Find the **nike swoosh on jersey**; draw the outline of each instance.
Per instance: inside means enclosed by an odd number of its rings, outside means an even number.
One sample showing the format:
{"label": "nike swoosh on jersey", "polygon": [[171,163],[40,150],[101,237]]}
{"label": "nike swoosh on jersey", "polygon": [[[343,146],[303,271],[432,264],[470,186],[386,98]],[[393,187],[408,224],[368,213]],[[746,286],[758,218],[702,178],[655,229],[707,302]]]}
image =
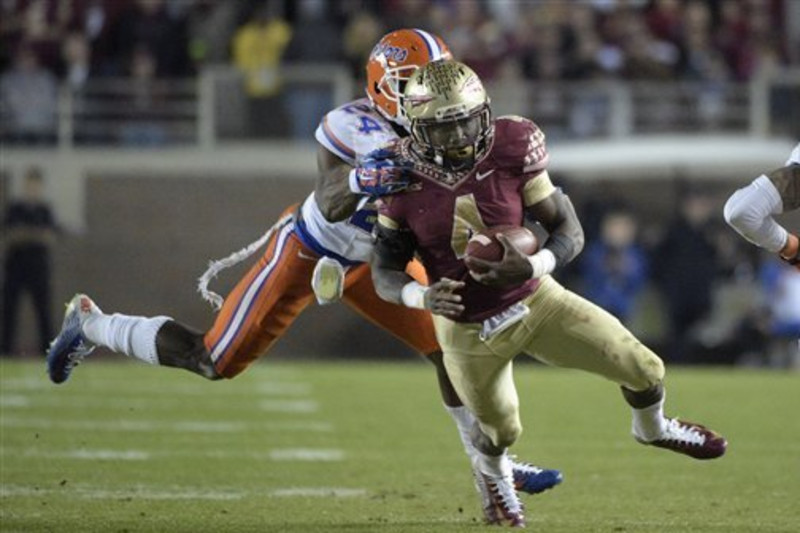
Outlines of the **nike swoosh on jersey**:
{"label": "nike swoosh on jersey", "polygon": [[480,181],[484,179],[494,172],[495,169],[491,169],[483,173],[477,173],[476,176],[476,181]]}

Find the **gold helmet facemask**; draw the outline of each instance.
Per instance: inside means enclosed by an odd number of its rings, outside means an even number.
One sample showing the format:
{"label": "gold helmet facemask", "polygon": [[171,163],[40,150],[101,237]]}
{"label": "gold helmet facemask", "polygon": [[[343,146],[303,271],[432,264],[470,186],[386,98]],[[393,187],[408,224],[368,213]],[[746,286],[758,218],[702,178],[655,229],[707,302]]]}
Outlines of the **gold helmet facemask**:
{"label": "gold helmet facemask", "polygon": [[451,60],[432,62],[417,71],[407,83],[404,94],[404,110],[410,122],[410,129],[414,147],[421,156],[448,171],[463,171],[471,169],[486,153],[491,143],[493,128],[489,98],[478,76],[467,65]]}

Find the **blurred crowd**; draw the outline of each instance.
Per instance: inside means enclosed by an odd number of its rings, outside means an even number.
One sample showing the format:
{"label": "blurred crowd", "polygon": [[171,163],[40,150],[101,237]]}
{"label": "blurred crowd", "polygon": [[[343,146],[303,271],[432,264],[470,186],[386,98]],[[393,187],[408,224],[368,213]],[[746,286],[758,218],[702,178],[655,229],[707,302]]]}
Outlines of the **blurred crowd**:
{"label": "blurred crowd", "polygon": [[[615,194],[615,200],[600,200],[602,186],[594,187],[567,188],[574,199],[586,233],[586,248],[562,276],[564,283],[610,312],[636,331],[668,361],[686,364],[745,364],[800,368],[800,271],[740,238],[725,223],[720,215],[727,188],[713,188],[677,180],[672,214],[647,215],[652,206],[624,200]],[[665,187],[662,192],[668,195],[673,187]]]}
{"label": "blurred crowd", "polygon": [[[78,91],[92,78],[127,78],[150,80],[192,77],[205,65],[235,64],[242,72],[248,97],[264,102],[282,91],[280,67],[287,63],[346,63],[357,80],[362,78],[366,58],[381,35],[398,27],[420,27],[441,35],[458,58],[468,63],[487,81],[597,79],[747,81],[763,69],[800,62],[799,52],[789,41],[785,25],[788,0],[542,0],[538,1],[420,0],[3,0],[0,4],[0,86],[3,108],[19,139],[26,142],[51,141],[54,135],[54,116],[60,82]],[[273,112],[269,105],[261,105],[263,112]]]}
{"label": "blurred crowd", "polygon": [[[68,87],[78,94],[93,80],[123,79],[132,100],[111,108],[138,112],[140,118],[158,106],[158,84],[169,80],[194,77],[207,65],[232,65],[240,71],[249,107],[242,114],[250,119],[248,135],[257,137],[286,135],[311,140],[317,120],[333,103],[329,94],[284,87],[280,68],[290,63],[346,63],[361,95],[365,62],[374,44],[390,29],[416,26],[440,34],[455,54],[490,82],[585,80],[609,78],[628,80],[683,80],[747,82],[764,70],[800,63],[800,50],[785,26],[790,0],[543,0],[539,1],[407,0],[0,0],[0,109],[3,119],[3,143],[52,144],[56,138],[59,88]],[[653,320],[667,325],[658,338],[668,339],[665,353],[671,360],[734,362],[770,343],[769,352],[779,359],[798,345],[783,341],[800,335],[800,276],[737,240],[729,228],[721,228],[720,206],[710,203],[708,197],[688,191],[681,196],[672,224],[655,234],[643,230],[636,212],[624,205],[594,205],[575,196],[590,243],[568,276],[571,284],[627,322],[643,319],[640,306],[652,287],[658,291],[664,317]],[[126,121],[116,140],[130,144],[164,144],[166,136],[160,124]],[[292,121],[280,116],[288,109],[294,113]]]}
{"label": "blurred crowd", "polygon": [[257,28],[262,43],[278,61],[349,61],[359,75],[373,45],[385,31],[401,27],[420,27],[440,34],[458,56],[488,80],[518,69],[527,79],[585,79],[600,76],[617,76],[630,79],[699,78],[746,80],[768,65],[800,61],[787,39],[785,9],[788,0],[532,0],[528,2],[475,0],[8,0],[0,1],[0,68],[5,72],[14,67],[19,53],[32,54],[40,67],[57,77],[78,85],[85,76],[130,76],[143,55],[153,64],[155,77],[189,76],[205,63],[222,63],[236,59],[236,40]]}

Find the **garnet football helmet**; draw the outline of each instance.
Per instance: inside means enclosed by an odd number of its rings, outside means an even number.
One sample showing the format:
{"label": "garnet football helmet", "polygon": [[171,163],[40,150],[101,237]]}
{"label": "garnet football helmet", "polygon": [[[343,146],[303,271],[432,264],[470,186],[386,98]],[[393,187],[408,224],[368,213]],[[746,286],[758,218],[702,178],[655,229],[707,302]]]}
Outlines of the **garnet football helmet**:
{"label": "garnet football helmet", "polygon": [[411,136],[419,155],[448,171],[464,171],[473,168],[486,154],[490,148],[494,129],[490,106],[490,100],[479,77],[468,66],[456,61],[448,60],[432,62],[419,69],[408,82],[404,95],[404,109],[410,124]]}
{"label": "garnet football helmet", "polygon": [[366,67],[367,75],[367,83],[366,92],[373,105],[385,118],[404,127],[408,127],[401,100],[406,82],[417,69],[432,61],[452,58],[452,54],[441,38],[420,29],[400,29],[385,35],[372,50]]}

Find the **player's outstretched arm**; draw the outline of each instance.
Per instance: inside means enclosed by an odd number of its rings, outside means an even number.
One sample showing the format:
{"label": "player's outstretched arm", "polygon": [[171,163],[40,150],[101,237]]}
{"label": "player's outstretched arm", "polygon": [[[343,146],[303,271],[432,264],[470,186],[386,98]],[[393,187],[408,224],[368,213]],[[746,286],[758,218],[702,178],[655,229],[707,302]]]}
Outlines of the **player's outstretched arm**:
{"label": "player's outstretched arm", "polygon": [[382,299],[397,304],[419,309],[429,309],[432,313],[453,318],[459,316],[464,310],[460,296],[454,292],[463,287],[464,283],[446,279],[442,279],[428,287],[422,285],[405,272],[407,264],[412,259],[416,245],[411,231],[390,229],[379,222],[374,227],[375,237],[371,267],[373,282],[377,293]]}
{"label": "player's outstretched arm", "polygon": [[748,241],[773,253],[779,254],[783,259],[793,264],[800,264],[800,242],[797,236],[789,232],[775,221],[773,216],[793,208],[791,198],[800,196],[793,188],[800,187],[800,165],[788,165],[757,178],[747,186],[737,190],[728,199],[724,207],[724,216],[727,223]]}
{"label": "player's outstretched arm", "polygon": [[325,148],[320,145],[317,151],[318,176],[315,189],[315,197],[318,205],[325,219],[330,222],[337,222],[349,218],[356,210],[360,197],[350,190],[348,179],[352,166]]}
{"label": "player's outstretched arm", "polygon": [[393,151],[384,148],[374,150],[359,161],[358,167],[353,167],[322,146],[318,146],[318,179],[315,191],[315,197],[324,216],[330,222],[337,222],[349,218],[357,209],[360,201],[365,197],[377,198],[403,191],[407,186],[411,163],[398,159]]}

